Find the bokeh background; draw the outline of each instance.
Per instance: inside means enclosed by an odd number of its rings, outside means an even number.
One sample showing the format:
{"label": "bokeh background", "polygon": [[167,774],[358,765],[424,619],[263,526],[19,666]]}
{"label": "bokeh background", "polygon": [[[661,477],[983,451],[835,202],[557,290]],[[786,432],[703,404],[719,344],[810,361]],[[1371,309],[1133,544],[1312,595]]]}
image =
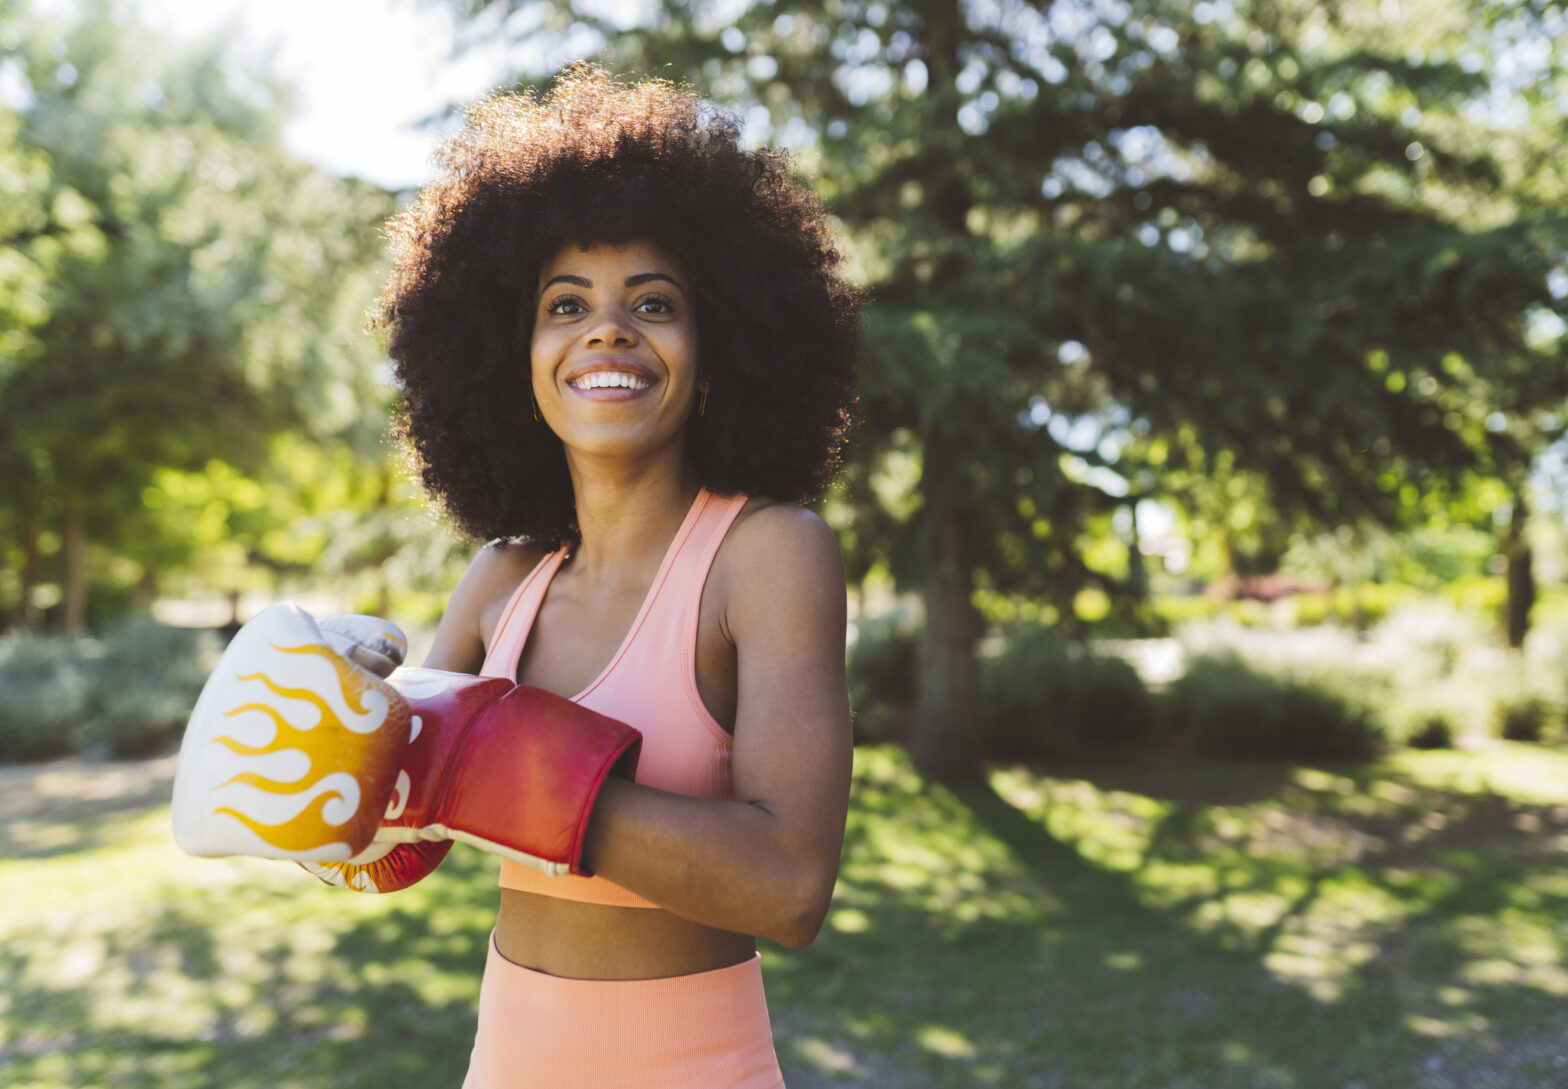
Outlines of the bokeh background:
{"label": "bokeh background", "polygon": [[860,407],[848,466],[818,508],[838,533],[849,566],[857,781],[842,878],[824,935],[805,952],[764,951],[780,1053],[790,1085],[1172,1087],[1568,1086],[1568,278],[1568,8],[1556,0],[985,0],[896,4],[873,0],[357,0],[259,5],[147,0],[0,0],[0,1082],[29,1086],[299,1086],[461,1082],[495,892],[492,863],[463,849],[419,889],[382,899],[317,888],[286,866],[182,859],[166,836],[170,758],[206,669],[233,628],[271,600],[392,616],[422,649],[474,548],[425,505],[387,431],[396,391],[365,317],[387,269],[380,227],[431,174],[430,153],[465,102],[496,86],[536,90],[573,59],[687,82],[744,120],[748,141],[789,147],[833,218],[867,303]]}

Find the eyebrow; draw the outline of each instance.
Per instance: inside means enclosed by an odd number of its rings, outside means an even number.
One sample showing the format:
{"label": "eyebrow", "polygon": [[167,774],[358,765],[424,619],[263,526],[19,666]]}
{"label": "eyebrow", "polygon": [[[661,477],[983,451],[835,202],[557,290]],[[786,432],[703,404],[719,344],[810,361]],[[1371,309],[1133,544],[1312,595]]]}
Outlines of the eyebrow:
{"label": "eyebrow", "polygon": [[[660,272],[646,272],[627,277],[622,286],[629,288],[653,281],[665,281],[684,291],[682,285],[671,276]],[[562,274],[552,278],[540,289],[540,297],[551,286],[557,283],[564,283],[589,289],[593,288],[593,283],[585,277],[568,274]]]}
{"label": "eyebrow", "polygon": [[666,274],[658,272],[651,272],[634,275],[624,280],[624,286],[629,288],[641,285],[648,282],[662,280],[670,283],[678,288],[682,287],[674,278]]}

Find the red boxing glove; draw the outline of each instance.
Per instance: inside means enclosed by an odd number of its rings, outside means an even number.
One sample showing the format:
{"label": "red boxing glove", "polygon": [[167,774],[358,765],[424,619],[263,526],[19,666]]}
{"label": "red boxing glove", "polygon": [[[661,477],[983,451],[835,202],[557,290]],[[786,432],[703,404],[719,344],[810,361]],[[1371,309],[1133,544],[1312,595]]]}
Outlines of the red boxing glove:
{"label": "red boxing glove", "polygon": [[300,862],[301,866],[327,884],[370,893],[389,893],[409,887],[435,871],[452,847],[452,840],[411,843],[390,841],[373,843],[370,848],[346,862]]}
{"label": "red boxing glove", "polygon": [[322,880],[361,890],[387,892],[410,885],[435,868],[454,839],[552,874],[586,874],[581,858],[588,819],[602,783],[610,774],[633,777],[642,738],[633,728],[538,688],[513,685],[509,680],[406,667],[388,679],[412,709],[412,733],[382,825],[370,850],[344,862],[306,864]]}
{"label": "red boxing glove", "polygon": [[[305,860],[299,864],[326,883],[365,892],[389,892],[407,888],[432,873],[450,851],[452,840],[413,843],[375,842],[348,861]],[[376,617],[357,615],[334,615],[319,619],[316,624],[324,641],[345,658],[384,679],[403,663],[407,648],[406,638],[396,626]]]}

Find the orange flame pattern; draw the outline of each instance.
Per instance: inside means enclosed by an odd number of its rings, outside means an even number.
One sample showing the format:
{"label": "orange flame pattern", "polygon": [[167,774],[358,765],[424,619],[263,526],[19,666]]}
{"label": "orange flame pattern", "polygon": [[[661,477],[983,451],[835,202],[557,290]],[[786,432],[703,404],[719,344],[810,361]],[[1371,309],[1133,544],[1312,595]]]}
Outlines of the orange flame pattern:
{"label": "orange flame pattern", "polygon": [[360,805],[348,822],[336,825],[324,820],[323,809],[332,799],[344,800],[340,791],[326,790],[297,815],[279,824],[268,824],[226,805],[213,811],[235,817],[271,846],[290,852],[316,851],[340,842],[367,842],[377,826],[410,731],[410,709],[391,687],[322,645],[275,646],[284,653],[314,655],[328,662],[335,672],[345,704],[357,715],[367,714],[365,695],[376,688],[388,696],[389,714],[374,730],[355,730],[344,724],[323,695],[309,689],[283,686],[262,672],[238,676],[239,681],[259,680],[278,698],[306,702],[317,709],[321,718],[315,726],[302,730],[288,723],[276,706],[265,702],[244,703],[225,712],[225,718],[255,711],[270,717],[277,731],[269,745],[251,746],[225,735],[211,739],[240,756],[263,756],[294,749],[306,754],[311,770],[297,782],[288,783],[251,771],[241,772],[222,784],[242,783],[275,795],[298,795],[310,791],[329,775],[348,771],[360,784]]}

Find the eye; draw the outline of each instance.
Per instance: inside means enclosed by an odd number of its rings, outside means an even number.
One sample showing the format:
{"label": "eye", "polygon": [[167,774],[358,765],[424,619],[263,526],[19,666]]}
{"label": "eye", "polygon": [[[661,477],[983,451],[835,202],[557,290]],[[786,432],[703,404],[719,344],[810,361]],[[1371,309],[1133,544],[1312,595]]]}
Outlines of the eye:
{"label": "eye", "polygon": [[658,294],[650,294],[638,300],[633,308],[634,312],[649,314],[669,314],[674,312],[674,304],[668,297]]}
{"label": "eye", "polygon": [[571,316],[583,313],[587,309],[584,303],[577,295],[565,294],[552,299],[545,308],[547,313],[556,315]]}

